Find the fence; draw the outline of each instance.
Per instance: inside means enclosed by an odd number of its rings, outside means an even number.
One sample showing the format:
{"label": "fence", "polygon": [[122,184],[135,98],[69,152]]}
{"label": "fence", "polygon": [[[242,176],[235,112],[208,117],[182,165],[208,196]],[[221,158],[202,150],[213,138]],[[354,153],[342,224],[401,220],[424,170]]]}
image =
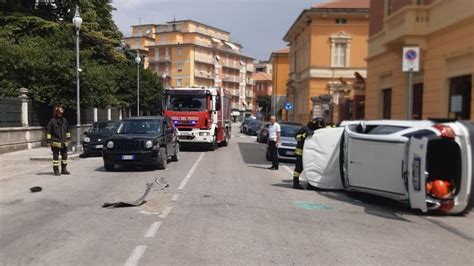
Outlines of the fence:
{"label": "fence", "polygon": [[18,127],[22,126],[22,100],[19,98],[0,98],[0,127]]}

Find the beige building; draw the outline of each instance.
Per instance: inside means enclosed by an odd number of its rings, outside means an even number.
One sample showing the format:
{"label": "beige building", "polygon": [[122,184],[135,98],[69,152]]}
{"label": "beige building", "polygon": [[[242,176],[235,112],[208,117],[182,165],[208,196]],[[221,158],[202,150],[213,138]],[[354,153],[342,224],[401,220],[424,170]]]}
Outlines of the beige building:
{"label": "beige building", "polygon": [[146,55],[145,65],[163,79],[167,87],[173,87],[202,86],[206,87],[215,86],[221,86],[230,90],[233,97],[232,106],[234,115],[251,114],[255,107],[253,106],[254,98],[253,88],[254,82],[251,77],[254,70],[253,59],[243,54],[241,45],[230,40],[229,32],[191,20],[169,22],[165,24],[153,24],[132,26],[132,36],[124,39],[133,49],[137,49]]}
{"label": "beige building", "polygon": [[402,71],[402,50],[404,46],[418,46],[421,50],[420,55],[421,63],[419,72],[414,74],[413,107],[413,119],[442,118],[474,119],[474,113],[472,93],[473,88],[472,79],[474,72],[474,0],[405,0],[401,1],[381,0],[371,0],[370,32],[368,62],[368,74],[366,94],[366,118],[371,119],[407,119],[407,74]]}
{"label": "beige building", "polygon": [[283,108],[284,103],[286,102],[287,96],[287,87],[289,68],[289,63],[288,59],[289,49],[285,48],[272,52],[269,62],[270,61],[272,65],[272,107],[273,113],[279,118],[277,119],[287,120],[287,115]]}
{"label": "beige building", "polygon": [[290,47],[289,60],[288,100],[294,105],[294,109],[288,112],[288,120],[305,123],[314,117],[324,117],[327,121],[336,123],[345,119],[362,118],[363,114],[364,95],[363,86],[366,70],[367,43],[368,35],[369,0],[354,0],[352,1],[327,1],[319,3],[308,9],[303,10],[284,37],[284,41],[288,42]]}

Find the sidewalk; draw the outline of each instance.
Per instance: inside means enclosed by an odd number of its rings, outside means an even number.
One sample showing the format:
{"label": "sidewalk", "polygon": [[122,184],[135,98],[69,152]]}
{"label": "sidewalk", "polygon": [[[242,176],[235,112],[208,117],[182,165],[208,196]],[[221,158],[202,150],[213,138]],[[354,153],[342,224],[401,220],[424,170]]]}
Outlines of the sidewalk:
{"label": "sidewalk", "polygon": [[[0,180],[13,177],[24,174],[30,171],[33,171],[44,168],[47,169],[51,168],[52,154],[50,147],[42,147],[29,150],[23,150],[4,154],[0,154]],[[68,159],[74,159],[79,158],[79,153],[68,153]]]}

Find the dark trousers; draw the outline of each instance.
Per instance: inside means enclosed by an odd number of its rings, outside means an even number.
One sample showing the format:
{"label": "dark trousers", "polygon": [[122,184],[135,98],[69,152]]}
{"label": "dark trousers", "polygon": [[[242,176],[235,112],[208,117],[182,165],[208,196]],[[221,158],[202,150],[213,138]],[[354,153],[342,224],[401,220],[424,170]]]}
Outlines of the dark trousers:
{"label": "dark trousers", "polygon": [[301,155],[296,155],[296,160],[294,172],[294,176],[295,180],[299,180],[299,177],[303,170],[303,166],[302,157]]}
{"label": "dark trousers", "polygon": [[276,141],[274,141],[270,140],[268,143],[268,147],[272,160],[272,167],[278,168],[279,164],[278,163],[278,152],[276,144]]}
{"label": "dark trousers", "polygon": [[59,147],[51,147],[51,149],[53,153],[53,167],[59,167],[60,162],[59,159],[59,154],[61,154],[61,165],[64,169],[66,167],[67,163],[67,155],[68,157],[67,151],[67,147],[57,148]]}

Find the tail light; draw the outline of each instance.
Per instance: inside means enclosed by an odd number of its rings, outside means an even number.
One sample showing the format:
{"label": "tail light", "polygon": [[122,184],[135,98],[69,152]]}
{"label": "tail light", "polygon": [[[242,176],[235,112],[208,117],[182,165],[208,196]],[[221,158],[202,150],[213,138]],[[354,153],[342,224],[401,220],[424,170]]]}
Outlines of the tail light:
{"label": "tail light", "polygon": [[438,124],[433,126],[435,128],[441,133],[441,137],[443,138],[454,139],[456,135],[454,131],[451,127],[450,127],[446,125]]}

